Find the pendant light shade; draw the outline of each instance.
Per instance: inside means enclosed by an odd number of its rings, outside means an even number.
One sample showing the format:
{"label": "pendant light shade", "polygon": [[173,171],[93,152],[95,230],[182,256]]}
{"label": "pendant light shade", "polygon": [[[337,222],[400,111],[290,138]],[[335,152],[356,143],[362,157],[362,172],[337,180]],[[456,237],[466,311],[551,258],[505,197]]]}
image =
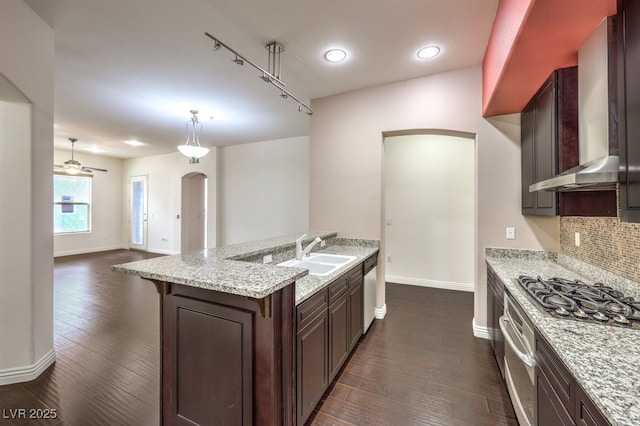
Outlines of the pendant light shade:
{"label": "pendant light shade", "polygon": [[178,149],[184,156],[189,158],[189,164],[199,163],[199,159],[205,156],[209,151],[209,149],[201,146],[199,142],[199,135],[202,130],[202,125],[198,120],[197,116],[198,110],[191,110],[192,116],[186,125],[188,133],[187,140],[184,145],[177,146]]}

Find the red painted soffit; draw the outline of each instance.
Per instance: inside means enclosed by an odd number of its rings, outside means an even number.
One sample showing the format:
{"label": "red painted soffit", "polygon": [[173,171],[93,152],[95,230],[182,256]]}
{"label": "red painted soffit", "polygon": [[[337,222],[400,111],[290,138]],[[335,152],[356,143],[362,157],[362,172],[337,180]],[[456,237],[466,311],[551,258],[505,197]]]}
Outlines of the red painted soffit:
{"label": "red painted soffit", "polygon": [[521,112],[531,98],[554,69],[577,65],[577,52],[586,39],[604,18],[615,14],[617,9],[616,0],[500,0],[483,63],[483,116],[488,117],[497,115]]}

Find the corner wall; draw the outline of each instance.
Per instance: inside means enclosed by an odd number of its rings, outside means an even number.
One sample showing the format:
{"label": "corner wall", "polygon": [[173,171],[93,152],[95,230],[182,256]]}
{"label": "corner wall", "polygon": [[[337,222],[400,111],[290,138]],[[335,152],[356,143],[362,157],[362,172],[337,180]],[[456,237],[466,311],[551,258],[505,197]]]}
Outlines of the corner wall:
{"label": "corner wall", "polygon": [[[526,218],[520,214],[520,114],[483,119],[481,114],[482,100],[482,82],[481,67],[477,66],[430,76],[313,100],[310,139],[311,164],[310,169],[310,228],[335,230],[343,237],[384,239],[383,206],[383,132],[417,129],[441,129],[476,134],[476,181],[475,204],[476,217],[475,244],[475,292],[474,315],[477,326],[486,327],[486,269],[483,249],[488,246],[556,250],[558,246],[558,218]],[[378,270],[378,309],[384,307],[384,241],[380,241],[382,250]],[[505,240],[505,227],[516,227],[516,240]]]}
{"label": "corner wall", "polygon": [[[0,74],[21,93],[23,100],[9,99],[7,109],[0,112],[0,142],[3,161],[11,161],[14,165],[4,164],[0,169],[0,193],[4,195],[0,231],[0,263],[3,296],[0,301],[0,385],[32,380],[54,362],[53,333],[53,207],[51,201],[53,152],[54,32],[21,0],[2,0],[0,6]],[[5,198],[4,194],[15,194],[19,195]],[[12,207],[5,209],[5,202]]]}

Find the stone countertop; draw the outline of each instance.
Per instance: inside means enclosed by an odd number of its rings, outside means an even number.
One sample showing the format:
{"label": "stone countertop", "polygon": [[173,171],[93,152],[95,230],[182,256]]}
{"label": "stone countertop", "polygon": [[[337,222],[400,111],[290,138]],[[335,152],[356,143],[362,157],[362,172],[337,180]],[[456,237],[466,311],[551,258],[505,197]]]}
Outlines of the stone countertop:
{"label": "stone countertop", "polygon": [[593,267],[559,254],[530,251],[520,251],[496,249],[486,249],[487,262],[527,314],[534,325],[551,345],[585,391],[613,425],[632,426],[640,425],[640,331],[552,317],[543,312],[518,284],[517,279],[520,275],[539,276],[543,278],[560,277],[581,279],[588,283],[601,281],[634,297],[640,292],[640,285],[603,271],[595,271]]}
{"label": "stone countertop", "polygon": [[378,246],[370,245],[357,245],[347,240],[343,240],[340,244],[331,246],[321,251],[325,253],[356,256],[356,258],[343,267],[326,276],[322,276],[308,275],[304,277],[296,282],[296,305],[300,304],[328,285],[335,279],[352,268],[355,264],[363,262],[365,259],[378,252]]}
{"label": "stone countertop", "polygon": [[[145,279],[168,282],[255,298],[262,298],[296,281],[296,304],[309,297],[349,268],[351,263],[330,275],[322,277],[308,275],[308,270],[300,268],[283,267],[272,264],[263,264],[256,261],[263,255],[272,254],[276,263],[286,259],[278,260],[278,255],[293,257],[295,242],[301,233],[257,241],[149,259],[112,266],[112,271],[139,276]],[[366,253],[374,254],[378,249],[378,242],[373,240],[359,240],[336,238],[336,232],[308,232],[304,242],[305,246],[318,236],[327,242],[327,246],[322,252],[355,255],[360,259],[364,259]]]}

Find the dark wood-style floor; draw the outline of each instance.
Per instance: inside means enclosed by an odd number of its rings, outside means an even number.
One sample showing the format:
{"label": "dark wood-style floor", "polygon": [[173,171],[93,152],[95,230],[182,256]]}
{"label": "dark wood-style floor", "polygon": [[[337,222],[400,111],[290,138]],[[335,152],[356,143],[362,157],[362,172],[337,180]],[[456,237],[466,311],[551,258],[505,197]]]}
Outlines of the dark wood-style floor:
{"label": "dark wood-style floor", "polygon": [[[152,284],[139,278],[113,273],[110,265],[155,256],[147,253],[120,250],[95,254],[64,257],[55,259],[54,306],[55,316],[54,333],[57,362],[37,379],[31,382],[0,387],[0,424],[87,425],[157,425],[159,416],[159,299]],[[512,409],[487,341],[472,337],[471,325],[473,308],[473,294],[391,284],[387,284],[388,314],[384,321],[377,321],[364,338],[308,423],[320,425],[517,425]],[[10,409],[52,408],[58,411],[56,420],[10,419]]]}

